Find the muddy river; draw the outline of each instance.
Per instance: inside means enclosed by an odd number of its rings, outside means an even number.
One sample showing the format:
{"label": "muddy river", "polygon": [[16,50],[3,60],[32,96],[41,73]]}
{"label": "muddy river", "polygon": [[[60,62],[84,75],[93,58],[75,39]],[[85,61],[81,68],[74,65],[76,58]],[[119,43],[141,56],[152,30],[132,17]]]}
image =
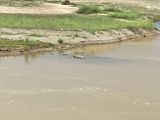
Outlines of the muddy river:
{"label": "muddy river", "polygon": [[[6,57],[0,58],[0,120],[160,120],[160,36],[156,36],[150,38],[140,39],[105,45],[92,45],[79,48],[63,52],[64,51],[50,53],[12,57]],[[75,54],[82,54],[87,59],[75,59],[71,56]]]}

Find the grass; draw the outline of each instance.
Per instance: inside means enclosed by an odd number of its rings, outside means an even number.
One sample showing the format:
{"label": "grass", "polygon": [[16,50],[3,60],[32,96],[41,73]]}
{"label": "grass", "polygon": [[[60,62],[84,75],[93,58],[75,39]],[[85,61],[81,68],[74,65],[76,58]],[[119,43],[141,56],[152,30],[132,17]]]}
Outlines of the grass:
{"label": "grass", "polygon": [[37,33],[32,33],[30,34],[29,35],[29,36],[38,37],[44,37],[45,35]]}
{"label": "grass", "polygon": [[118,20],[117,19],[106,16],[92,15],[75,15],[77,14],[69,15],[30,15],[12,14],[0,14],[0,27],[3,28],[25,28],[29,29],[33,28],[52,29],[63,29],[80,30],[93,31],[106,30],[113,29],[132,28],[153,28],[152,20],[151,22],[150,20],[136,19],[132,20],[132,22],[126,22]]}
{"label": "grass", "polygon": [[82,5],[81,7],[80,5],[79,11],[78,9],[77,13],[82,14],[89,14],[96,13],[100,13],[101,11],[98,6],[94,5]]}
{"label": "grass", "polygon": [[[79,30],[96,31],[113,29],[134,28],[143,28],[152,29],[153,27],[153,22],[147,18],[152,18],[152,15],[149,13],[145,13],[143,12],[148,12],[146,9],[139,7],[134,6],[134,7],[122,5],[113,5],[108,4],[98,5],[91,4],[83,5],[85,4],[81,4],[77,6],[79,6],[79,10],[76,12],[80,14],[64,15],[34,15],[14,14],[0,14],[0,27],[3,28],[25,28],[30,29],[34,28],[41,29],[64,29],[75,30]],[[62,0],[45,0],[45,2],[51,2],[60,1]],[[42,36],[36,33],[37,34],[32,34],[29,36],[33,36],[40,37]],[[97,15],[94,13],[102,13],[106,15]],[[40,0],[30,0],[31,2],[35,2]],[[120,20],[120,19],[124,19],[129,21],[130,22]],[[158,17],[154,17],[156,20],[160,18]]]}
{"label": "grass", "polygon": [[155,16],[153,20],[156,21],[154,22],[160,21],[160,15],[156,16]]}
{"label": "grass", "polygon": [[123,11],[119,9],[114,7],[105,7],[103,10],[103,11],[108,12],[120,12]]}
{"label": "grass", "polygon": [[44,48],[53,47],[54,45],[49,43],[39,42],[41,41],[27,40],[29,39],[23,40],[14,40],[0,39],[0,49],[5,49],[10,50],[19,48],[22,49],[28,50],[29,49],[40,48]]}
{"label": "grass", "polygon": [[102,4],[90,4],[86,5],[82,4],[78,5],[79,6],[79,10],[76,12],[79,14],[95,14],[100,13],[108,15],[113,18],[128,19],[126,20],[131,19],[142,18],[146,18],[154,20],[154,19],[157,20],[157,18],[160,18],[156,16],[159,16],[160,12],[160,10],[156,9],[148,9],[144,7],[132,5],[127,4],[123,3],[124,4],[117,4],[106,3]]}
{"label": "grass", "polygon": [[110,14],[109,16],[115,18],[128,19],[134,19],[139,18],[139,14],[135,12],[126,11],[128,12],[124,11],[120,11],[122,12],[115,12]]}

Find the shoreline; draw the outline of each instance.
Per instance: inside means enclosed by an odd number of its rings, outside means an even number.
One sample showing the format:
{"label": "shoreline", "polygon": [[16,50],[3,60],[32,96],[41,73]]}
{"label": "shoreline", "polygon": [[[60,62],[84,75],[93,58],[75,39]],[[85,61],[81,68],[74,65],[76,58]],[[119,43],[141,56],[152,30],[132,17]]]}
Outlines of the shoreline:
{"label": "shoreline", "polygon": [[[39,39],[39,41],[44,42],[46,42],[54,44],[54,48],[52,47],[44,48],[40,48],[30,49],[27,51],[18,49],[11,51],[0,51],[0,57],[12,56],[16,56],[20,55],[36,53],[49,52],[61,50],[65,50],[86,45],[105,44],[109,44],[117,42],[121,42],[123,41],[130,40],[152,36],[160,34],[160,30],[152,29],[154,30],[136,29],[131,29],[133,30],[125,29],[122,29],[118,30],[100,31],[98,31],[93,33],[85,31],[66,31],[60,30],[62,31],[56,30],[48,30],[46,31],[50,31],[50,33],[55,33],[51,37],[56,38],[58,33],[59,35],[63,41],[63,43],[57,43],[59,42],[55,39],[56,40],[51,41],[47,41],[43,39]],[[16,29],[18,30],[15,29],[1,28],[0,37],[0,38],[5,39],[6,39],[4,36],[2,37],[4,30],[5,29],[7,34],[9,37],[9,35],[7,32],[10,32],[11,33],[11,39],[9,40],[14,40],[12,37],[13,33],[12,34],[11,31],[17,33],[13,35],[18,35],[18,34],[17,31],[19,32],[23,32],[24,36],[24,40],[26,38],[26,34],[24,34],[24,31],[28,32],[28,35],[32,33],[29,32],[34,31],[38,31],[34,29],[29,30],[23,29],[24,30]],[[82,37],[83,34],[87,35],[87,37]],[[41,30],[41,32],[44,32],[45,30]],[[36,37],[39,38],[40,38],[40,36]],[[14,39],[16,40],[17,38]],[[57,34],[55,34],[56,32]],[[22,37],[21,39],[23,39]],[[76,35],[78,36],[75,36]],[[69,37],[66,37],[67,36]],[[57,38],[58,39],[59,37]],[[74,37],[76,38],[73,38]]]}

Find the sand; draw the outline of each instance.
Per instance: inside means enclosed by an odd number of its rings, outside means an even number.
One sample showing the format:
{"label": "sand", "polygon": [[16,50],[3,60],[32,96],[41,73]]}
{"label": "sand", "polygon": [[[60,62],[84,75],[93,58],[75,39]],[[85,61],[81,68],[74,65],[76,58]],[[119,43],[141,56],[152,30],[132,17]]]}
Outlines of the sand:
{"label": "sand", "polygon": [[0,6],[0,13],[10,13],[14,14],[12,13],[28,14],[71,14],[75,12],[78,8],[76,7],[69,6],[58,4],[48,3],[44,3],[42,4],[41,4],[37,6],[25,6],[21,7],[9,6]]}

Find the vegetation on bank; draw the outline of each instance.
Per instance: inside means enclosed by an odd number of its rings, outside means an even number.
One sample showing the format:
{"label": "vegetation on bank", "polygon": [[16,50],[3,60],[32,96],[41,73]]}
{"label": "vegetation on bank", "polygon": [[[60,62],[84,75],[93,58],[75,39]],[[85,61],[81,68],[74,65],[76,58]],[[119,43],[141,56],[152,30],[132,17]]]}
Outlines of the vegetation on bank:
{"label": "vegetation on bank", "polygon": [[98,6],[94,5],[82,5],[81,7],[80,5],[79,11],[78,9],[77,13],[82,14],[89,14],[98,13],[102,12],[101,8],[100,10]]}
{"label": "vegetation on bank", "polygon": [[[79,7],[79,9],[76,14],[56,15],[38,15],[16,14],[1,14],[0,12],[0,28],[15,28],[36,29],[44,29],[65,30],[81,30],[90,31],[94,33],[94,31],[103,31],[113,29],[132,29],[136,28],[153,29],[154,27],[154,21],[160,20],[160,16],[159,14],[157,15],[155,11],[150,11],[140,7],[135,6],[133,7],[122,5],[118,5],[106,4],[104,3],[103,5],[89,4],[85,5],[83,4],[74,4]],[[31,50],[42,48],[49,48],[54,47],[54,45],[49,43],[46,43],[38,41],[26,39],[27,40],[12,40],[0,39],[0,51],[1,53],[6,52],[16,51],[17,50],[21,52]],[[21,2],[20,6],[25,6],[37,5],[37,1],[40,1],[38,0],[28,0],[31,2]],[[31,36],[42,37],[42,35],[38,33],[33,33],[28,36]],[[56,41],[60,44],[64,44],[64,39],[60,38]],[[12,6],[19,6],[19,5],[19,3],[13,2],[14,3],[9,5]],[[58,2],[62,0],[49,1],[47,0],[47,2]],[[12,2],[9,0],[4,2],[6,2],[6,4]],[[74,37],[78,37],[77,33]],[[0,4],[1,4],[1,0],[0,0]],[[1,32],[3,35],[2,31]]]}
{"label": "vegetation on bank", "polygon": [[46,43],[42,42],[35,40],[37,41],[33,40],[27,40],[29,39],[23,40],[14,40],[0,39],[0,53],[1,51],[3,52],[5,51],[9,52],[16,49],[24,50],[28,51],[29,50],[40,48],[45,48],[54,47],[54,45],[50,43]]}
{"label": "vegetation on bank", "polygon": [[154,17],[154,21],[160,21],[160,15]]}
{"label": "vegetation on bank", "polygon": [[[68,15],[38,15],[16,14],[0,14],[0,27],[3,28],[25,28],[30,29],[34,28],[43,29],[48,29],[77,30],[97,31],[101,30],[118,29],[129,28],[127,29],[138,28],[150,29],[154,28],[153,22],[154,20],[158,20],[160,17],[156,16],[154,10],[149,10],[143,7],[126,5],[124,4],[114,4],[108,3],[98,4],[89,4],[75,3],[75,5],[80,8],[79,9],[76,14]],[[44,0],[23,0],[29,3],[35,3],[40,1],[44,2]],[[62,0],[45,0],[45,2],[62,2]],[[17,0],[7,0],[6,2],[11,3],[16,3]],[[5,2],[4,0],[0,0],[1,1]]]}
{"label": "vegetation on bank", "polygon": [[142,28],[149,29],[153,28],[153,24],[152,21],[144,19],[139,18],[133,19],[129,19],[129,21],[126,21],[120,20],[112,16],[100,15],[80,15],[76,14],[68,15],[32,15],[12,14],[0,14],[0,27],[3,28],[25,28],[29,29],[31,28],[50,29],[63,29],[82,30],[93,31],[104,30],[115,29],[130,28],[128,29],[137,28]]}
{"label": "vegetation on bank", "polygon": [[148,9],[144,7],[132,5],[124,4],[118,4],[114,5],[116,4],[106,3],[107,4],[103,3],[105,4],[89,4],[83,5],[85,4],[77,5],[79,6],[79,10],[76,12],[79,14],[101,14],[108,15],[108,16],[113,18],[130,19],[134,19],[138,18],[145,19],[151,19],[153,20],[158,19],[160,20],[159,18],[160,14],[160,10],[156,9]]}

